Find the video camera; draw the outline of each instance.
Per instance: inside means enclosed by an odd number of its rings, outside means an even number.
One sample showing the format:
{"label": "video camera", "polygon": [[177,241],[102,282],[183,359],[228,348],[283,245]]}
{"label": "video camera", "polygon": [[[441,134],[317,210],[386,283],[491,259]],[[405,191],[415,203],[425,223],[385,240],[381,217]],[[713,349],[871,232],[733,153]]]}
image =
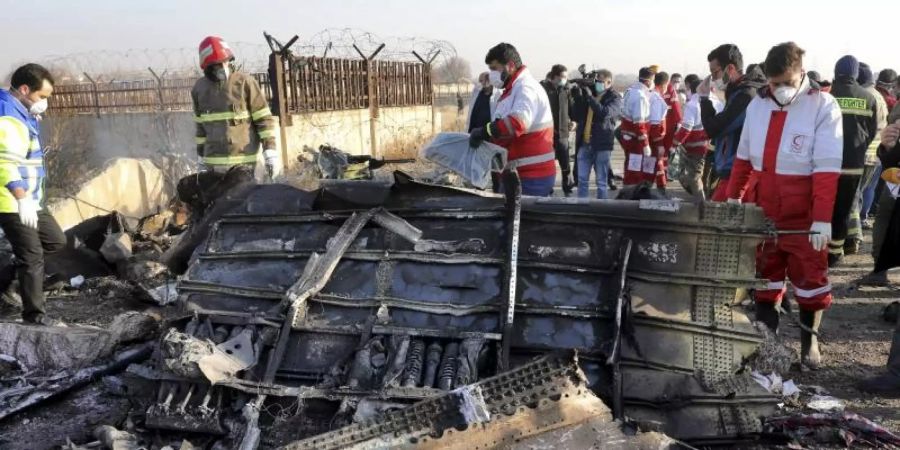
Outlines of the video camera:
{"label": "video camera", "polygon": [[582,76],[581,78],[569,80],[567,84],[569,88],[575,89],[575,92],[580,95],[582,89],[587,89],[593,97],[597,94],[595,87],[596,80],[598,71],[587,72],[584,64],[581,64],[577,70]]}

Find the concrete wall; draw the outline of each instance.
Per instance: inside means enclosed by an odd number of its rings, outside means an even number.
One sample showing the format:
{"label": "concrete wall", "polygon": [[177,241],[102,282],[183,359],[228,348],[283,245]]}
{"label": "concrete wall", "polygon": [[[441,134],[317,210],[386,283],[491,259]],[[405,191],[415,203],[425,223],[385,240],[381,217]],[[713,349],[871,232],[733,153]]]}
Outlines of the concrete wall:
{"label": "concrete wall", "polygon": [[146,159],[121,158],[109,162],[105,168],[84,184],[74,193],[53,199],[49,202],[48,209],[64,230],[76,225],[89,218],[115,211],[122,213],[134,225],[139,219],[157,212],[159,207],[164,207],[174,194],[172,187],[166,184],[164,175],[155,164]]}
{"label": "concrete wall", "polygon": [[[305,146],[316,148],[322,144],[331,144],[349,153],[359,155],[372,155],[369,110],[365,109],[293,115],[293,125],[287,128],[287,148],[289,165],[293,165]],[[379,117],[376,121],[377,129],[378,152],[373,156],[414,155],[420,144],[432,135],[432,108],[428,106],[379,108]],[[436,114],[434,130],[440,130],[441,126],[440,114]]]}

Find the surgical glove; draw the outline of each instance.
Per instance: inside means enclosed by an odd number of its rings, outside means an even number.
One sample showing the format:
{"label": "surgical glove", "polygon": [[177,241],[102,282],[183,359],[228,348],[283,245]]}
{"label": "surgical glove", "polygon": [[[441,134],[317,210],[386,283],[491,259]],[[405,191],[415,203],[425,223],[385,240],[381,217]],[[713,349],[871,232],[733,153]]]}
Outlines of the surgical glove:
{"label": "surgical glove", "polygon": [[280,177],[283,172],[283,165],[278,151],[274,149],[265,149],[263,153],[265,165],[267,172],[272,179]]}
{"label": "surgical glove", "polygon": [[739,205],[742,203],[741,199],[736,199],[730,198],[726,200],[728,204],[735,204]]}
{"label": "surgical glove", "polygon": [[470,148],[477,148],[481,146],[484,141],[488,139],[489,136],[487,135],[485,127],[481,127],[472,130],[470,134],[469,143]]}
{"label": "surgical glove", "polygon": [[36,230],[38,229],[38,204],[33,199],[27,198],[17,199],[20,220],[22,224],[28,228]]}
{"label": "surgical glove", "polygon": [[813,222],[810,231],[810,241],[814,250],[821,251],[825,249],[832,236],[832,227],[831,223],[823,222]]}
{"label": "surgical glove", "polygon": [[643,149],[643,156],[646,157],[650,157],[652,153],[651,149],[649,146],[645,146]]}

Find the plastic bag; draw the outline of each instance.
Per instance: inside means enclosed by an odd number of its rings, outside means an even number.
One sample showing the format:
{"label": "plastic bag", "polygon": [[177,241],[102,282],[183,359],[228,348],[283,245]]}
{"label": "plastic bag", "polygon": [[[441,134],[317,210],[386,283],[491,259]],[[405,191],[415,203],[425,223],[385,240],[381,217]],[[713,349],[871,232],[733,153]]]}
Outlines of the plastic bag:
{"label": "plastic bag", "polygon": [[106,237],[100,249],[101,255],[111,264],[116,264],[126,260],[132,256],[132,242],[130,236],[127,232],[120,214],[114,212],[114,217],[110,219],[107,229]]}
{"label": "plastic bag", "polygon": [[501,170],[507,163],[507,151],[502,147],[486,142],[475,148],[469,147],[469,133],[440,133],[422,149],[421,156],[426,159],[456,173],[462,177],[470,184],[480,189],[485,189],[491,185],[491,170]]}
{"label": "plastic bag", "polygon": [[669,163],[667,173],[668,179],[673,180],[680,180],[685,174],[685,167],[684,163],[686,160],[683,147],[682,146],[678,146],[673,149],[669,158]]}

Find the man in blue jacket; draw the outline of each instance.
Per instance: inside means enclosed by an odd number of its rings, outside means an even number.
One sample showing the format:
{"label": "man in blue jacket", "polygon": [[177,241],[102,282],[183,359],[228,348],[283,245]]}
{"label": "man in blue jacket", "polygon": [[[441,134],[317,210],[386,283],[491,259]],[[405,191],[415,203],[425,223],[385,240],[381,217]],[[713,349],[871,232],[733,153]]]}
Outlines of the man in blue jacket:
{"label": "man in blue jacket", "polygon": [[[699,87],[697,91],[700,96],[701,122],[709,138],[715,142],[714,157],[716,174],[719,178],[719,184],[711,197],[712,201],[725,202],[727,198],[727,188],[732,167],[744,122],[746,109],[758,89],[766,85],[766,77],[758,67],[750,66],[745,74],[742,55],[736,44],[723,44],[712,51],[708,56],[710,75]],[[725,107],[718,113],[709,95],[715,95],[715,91],[724,92]]]}
{"label": "man in blue jacket", "polygon": [[6,291],[17,275],[23,306],[22,316],[25,322],[46,325],[59,324],[45,314],[43,289],[44,273],[44,255],[60,250],[65,246],[66,238],[56,221],[44,208],[43,202],[45,170],[43,164],[43,153],[40,141],[39,117],[47,109],[47,100],[53,90],[53,80],[48,70],[38,64],[26,64],[15,71],[11,78],[11,88],[7,91],[0,91],[0,186],[0,226],[12,248],[17,263],[0,272],[0,292]]}
{"label": "man in blue jacket", "polygon": [[576,144],[579,150],[577,154],[578,198],[587,198],[589,194],[589,182],[592,168],[595,173],[598,199],[607,199],[608,175],[610,171],[610,160],[615,138],[614,132],[623,110],[623,98],[619,93],[611,89],[613,75],[607,70],[598,70],[593,75],[593,86],[579,86],[574,109],[577,123]]}

